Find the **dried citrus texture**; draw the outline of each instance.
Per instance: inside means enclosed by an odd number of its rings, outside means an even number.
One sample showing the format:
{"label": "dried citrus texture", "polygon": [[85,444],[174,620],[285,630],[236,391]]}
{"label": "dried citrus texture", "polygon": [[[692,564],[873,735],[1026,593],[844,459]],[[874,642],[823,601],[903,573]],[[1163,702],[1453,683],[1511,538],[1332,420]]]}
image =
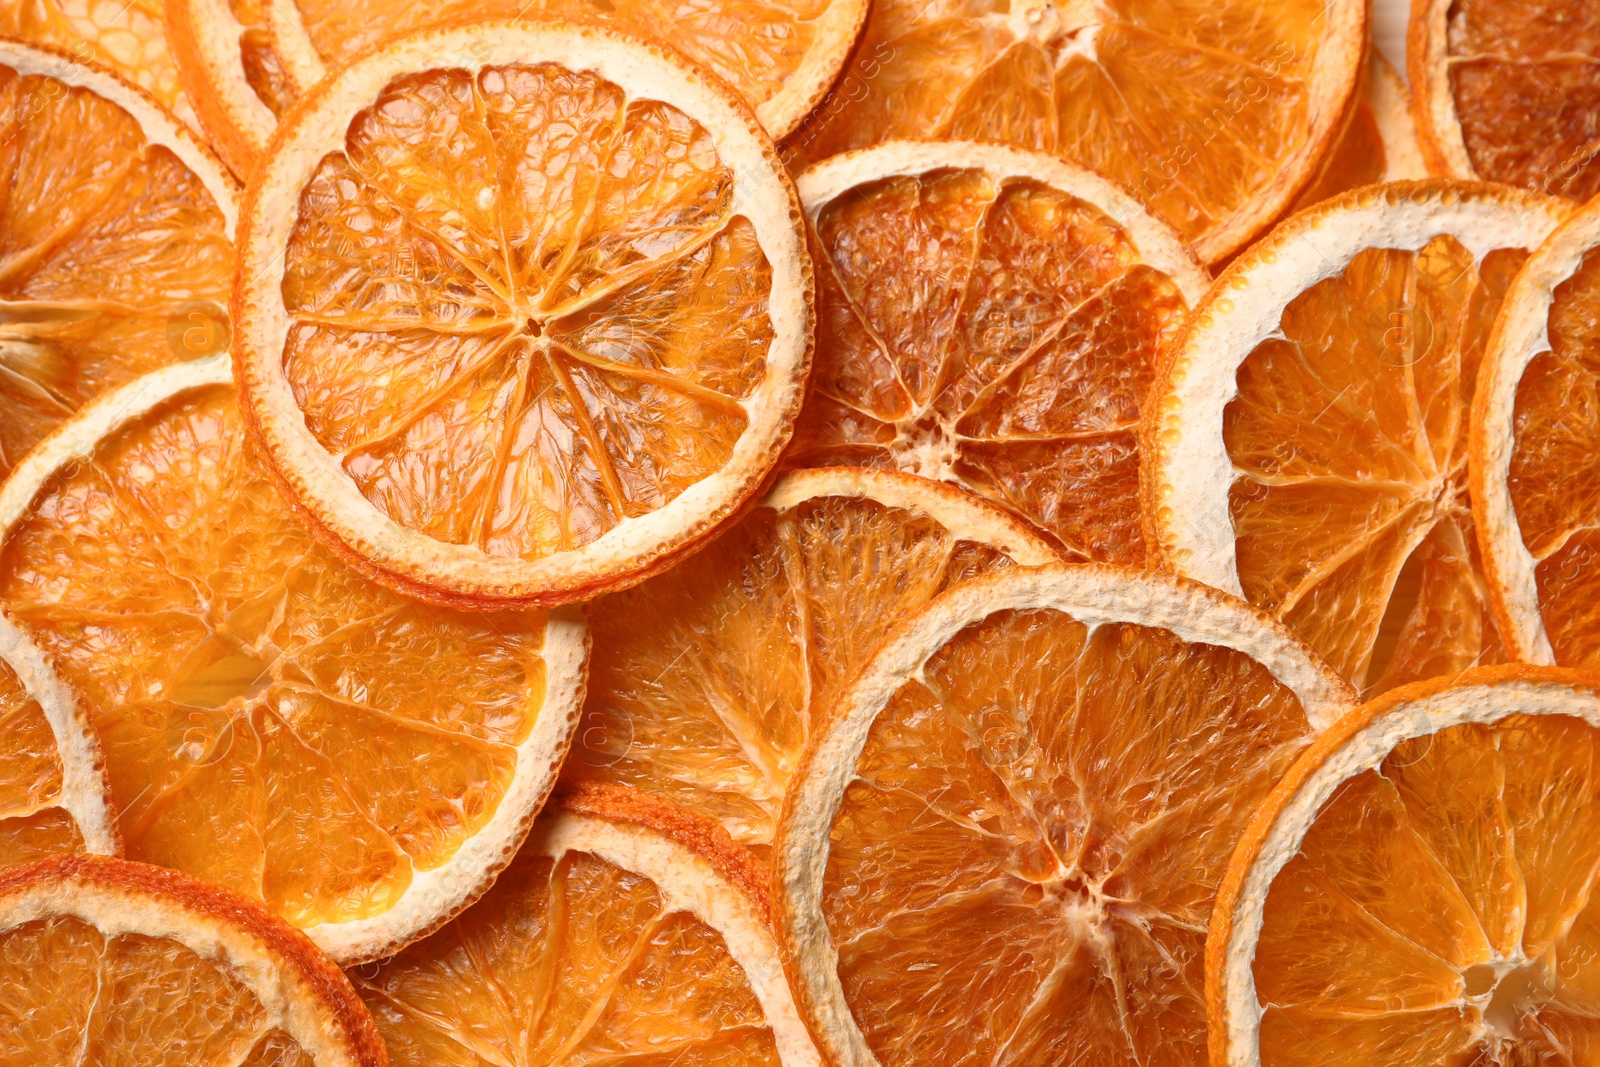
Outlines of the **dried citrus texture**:
{"label": "dried citrus texture", "polygon": [[849,1065],[1125,1064],[1191,1066],[1203,1056],[1202,951],[1214,891],[1235,841],[1260,800],[1315,733],[1349,709],[1354,695],[1304,645],[1262,613],[1199,584],[1134,569],[1082,565],[1007,570],[959,585],[901,624],[848,685],[807,752],[788,794],[773,857],[779,924],[801,1010],[831,1062]]}
{"label": "dried citrus texture", "polygon": [[1560,201],[1472,183],[1422,182],[1359,190],[1295,216],[1223,273],[1165,359],[1142,432],[1148,466],[1142,491],[1155,554],[1171,569],[1244,597],[1288,623],[1364,694],[1504,658],[1482,577],[1467,493],[1467,425],[1474,381],[1494,317],[1514,272],[1566,212]]}
{"label": "dried citrus texture", "polygon": [[15,623],[0,614],[0,758],[0,868],[62,853],[117,854],[121,849],[112,812],[103,754],[88,714],[72,692],[61,683]]}
{"label": "dried citrus texture", "polygon": [[821,1061],[794,1008],[767,922],[770,908],[764,870],[708,820],[664,800],[616,786],[588,786],[553,801],[521,852],[482,901],[443,930],[354,979],[371,1009],[396,1067],[471,1067],[548,1064],[711,1064],[813,1067]]}
{"label": "dried citrus texture", "polygon": [[896,142],[835,158],[803,174],[799,184],[818,252],[820,334],[814,383],[789,457],[801,464],[851,463],[903,469],[970,489],[1024,516],[1073,557],[1142,564],[1137,495],[1137,421],[1159,346],[1174,335],[1189,307],[1202,296],[1208,278],[1177,237],[1125,194],[1084,170],[1037,155],[970,143],[923,144]]}
{"label": "dried citrus texture", "polygon": [[515,849],[551,783],[575,718],[584,642],[581,623],[537,613],[488,615],[431,608],[364,580],[311,540],[282,503],[244,440],[226,366],[213,361],[162,370],[101,399],[31,457],[0,497],[0,595],[9,611],[87,702],[103,744],[128,856],[187,871],[260,899],[342,961],[379,956],[442,922],[476,896]]}
{"label": "dried citrus texture", "polygon": [[78,63],[90,63],[109,68],[148,93],[192,128],[198,128],[164,38],[162,0],[121,0],[110,4],[100,0],[15,0],[0,7],[0,34],[57,50]]}
{"label": "dried citrus texture", "polygon": [[1431,171],[1437,175],[1499,181],[1584,202],[1600,191],[1600,38],[1600,11],[1586,0],[1414,0],[1407,49],[1410,83],[1421,148]]}
{"label": "dried citrus texture", "polygon": [[1352,102],[1352,112],[1338,141],[1329,153],[1315,181],[1298,198],[1293,209],[1298,210],[1354,188],[1387,181],[1423,179],[1428,174],[1419,149],[1406,84],[1388,60],[1374,47],[1368,52],[1368,63],[1361,91]]}
{"label": "dried citrus texture", "polygon": [[166,0],[166,32],[185,92],[212,144],[236,174],[247,178],[275,129],[278,119],[299,96],[270,40],[266,26],[265,0]]}
{"label": "dried citrus texture", "polygon": [[585,597],[663,566],[728,517],[758,486],[789,434],[807,371],[811,334],[809,266],[792,189],[751,115],[721,89],[663,50],[601,28],[529,23],[486,23],[413,36],[329,79],[276,142],[250,209],[240,285],[242,349],[235,349],[250,418],[279,474],[324,535],[351,558],[403,590],[452,603],[545,603]]}
{"label": "dried citrus texture", "polygon": [[1248,0],[1221,1],[1091,0],[1061,6],[1046,0],[978,0],[968,3],[887,0],[875,5],[851,63],[830,97],[785,143],[785,154],[796,169],[839,152],[897,138],[956,138],[1009,144],[1079,162],[1138,195],[1189,240],[1207,263],[1225,259],[1265,228],[1310,182],[1336,136],[1357,83],[1366,31],[1365,5],[1351,0],[1292,0],[1267,6]]}
{"label": "dried citrus texture", "polygon": [[1233,858],[1212,921],[1206,968],[1213,1064],[1219,1067],[1339,1067],[1372,1064],[1591,1064],[1600,1056],[1600,907],[1590,893],[1600,853],[1600,679],[1551,668],[1499,667],[1401,689],[1355,712],[1301,757],[1256,816]]}
{"label": "dried citrus texture", "polygon": [[0,43],[0,176],[8,191],[0,209],[0,307],[0,476],[6,475],[26,451],[92,396],[158,366],[220,352],[228,341],[225,313],[234,252],[235,188],[221,167],[191,136],[134,89],[97,69],[15,43]]}
{"label": "dried citrus texture", "polygon": [[284,0],[266,6],[274,44],[283,56],[292,82],[303,94],[325,75],[400,33],[482,19],[567,18],[602,21],[627,33],[663,41],[721,78],[741,96],[775,139],[790,133],[818,103],[841,70],[865,20],[868,0],[739,0],[710,6],[662,0],[444,0],[423,6],[395,0]]}
{"label": "dried citrus texture", "polygon": [[1600,210],[1592,207],[1576,213],[1535,254],[1509,291],[1485,360],[1474,404],[1471,442],[1472,498],[1493,602],[1510,653],[1521,661],[1592,669],[1600,667],[1600,486],[1593,458],[1600,431],[1600,332],[1596,310],[1600,303]]}
{"label": "dried citrus texture", "polygon": [[1051,562],[1054,551],[1003,512],[957,490],[904,474],[845,468],[790,473],[739,524],[689,560],[633,589],[601,600],[590,609],[595,651],[574,752],[563,770],[565,778],[619,781],[667,795],[718,819],[736,839],[764,853],[772,838],[782,799],[806,741],[833,698],[890,627],[953,583],[994,569]]}
{"label": "dried citrus texture", "polygon": [[168,870],[100,857],[59,859],[0,871],[0,1063],[7,1067],[49,1067],[68,1064],[115,1064],[127,1067],[386,1067],[389,1062],[370,1016],[343,975],[305,937],[236,894]]}

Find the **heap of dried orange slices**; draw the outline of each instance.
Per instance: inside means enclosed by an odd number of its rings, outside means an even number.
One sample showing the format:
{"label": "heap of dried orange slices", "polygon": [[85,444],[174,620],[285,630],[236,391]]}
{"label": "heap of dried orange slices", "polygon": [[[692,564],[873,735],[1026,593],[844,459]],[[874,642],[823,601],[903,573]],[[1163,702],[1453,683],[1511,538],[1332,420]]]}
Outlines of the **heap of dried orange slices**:
{"label": "heap of dried orange slices", "polygon": [[408,5],[386,0],[25,0],[0,8],[0,1067],[732,1067],[1317,1067],[1600,1067],[1600,672],[1600,338],[1600,177],[1600,15],[1588,0],[1422,0],[1377,6],[1376,21],[1410,20],[1403,64],[1381,54],[1365,0],[700,0],[566,0]]}

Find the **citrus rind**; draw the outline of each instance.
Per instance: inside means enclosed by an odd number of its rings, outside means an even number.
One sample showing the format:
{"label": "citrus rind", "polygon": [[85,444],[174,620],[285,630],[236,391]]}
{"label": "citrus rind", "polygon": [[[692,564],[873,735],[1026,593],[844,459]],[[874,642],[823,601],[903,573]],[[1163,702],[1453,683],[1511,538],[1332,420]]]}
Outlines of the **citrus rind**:
{"label": "citrus rind", "polygon": [[246,178],[277,125],[276,117],[249,86],[242,59],[239,40],[245,28],[234,16],[226,0],[166,0],[167,37],[185,91],[208,138],[234,173]]}

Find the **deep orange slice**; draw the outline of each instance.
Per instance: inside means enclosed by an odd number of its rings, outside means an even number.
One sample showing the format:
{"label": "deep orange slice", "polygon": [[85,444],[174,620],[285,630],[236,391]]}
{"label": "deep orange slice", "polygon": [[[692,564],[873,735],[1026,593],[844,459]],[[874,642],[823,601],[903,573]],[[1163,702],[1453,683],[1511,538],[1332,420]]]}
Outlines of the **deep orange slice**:
{"label": "deep orange slice", "polygon": [[351,572],[296,523],[246,443],[226,360],[216,359],[158,370],[89,404],[27,458],[0,493],[0,598],[35,650],[84,700],[101,740],[128,855],[226,884],[302,928],[341,962],[384,956],[442,923],[480,894],[514,853],[553,782],[579,709],[586,641],[582,620],[564,615],[459,613],[406,599]]}
{"label": "deep orange slice", "polygon": [[1352,110],[1337,144],[1329,152],[1318,175],[1293,206],[1298,210],[1350,190],[1376,183],[1427,178],[1427,170],[1418,145],[1415,124],[1410,111],[1408,89],[1398,72],[1375,46],[1371,48],[1361,90],[1352,103]]}

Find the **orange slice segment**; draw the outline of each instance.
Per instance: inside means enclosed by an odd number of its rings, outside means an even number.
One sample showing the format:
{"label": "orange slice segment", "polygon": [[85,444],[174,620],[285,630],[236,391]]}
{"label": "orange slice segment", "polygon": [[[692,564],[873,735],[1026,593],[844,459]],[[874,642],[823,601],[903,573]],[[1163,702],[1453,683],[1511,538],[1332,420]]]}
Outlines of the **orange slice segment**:
{"label": "orange slice segment", "polygon": [[243,178],[250,176],[279,119],[299,96],[267,34],[265,6],[255,0],[166,0],[166,35],[185,91],[208,138],[233,172]]}
{"label": "orange slice segment", "polygon": [[727,1064],[813,1067],[821,1061],[794,1008],[768,922],[770,904],[765,871],[713,823],[667,801],[624,787],[589,785],[556,798],[518,857],[479,904],[443,930],[354,979],[371,1009],[396,1067],[452,1065],[573,1063]]}
{"label": "orange slice segment", "polygon": [[0,868],[63,853],[119,854],[122,849],[112,810],[103,753],[89,717],[76,695],[58,679],[44,658],[11,619],[0,614],[0,769]]}
{"label": "orange slice segment", "polygon": [[1594,325],[1600,300],[1600,208],[1591,206],[1575,214],[1533,255],[1511,286],[1484,359],[1473,407],[1470,462],[1472,499],[1491,597],[1508,649],[1518,661],[1593,669],[1600,666],[1600,614],[1595,610],[1600,587],[1600,488],[1594,475],[1593,445],[1600,436],[1600,411],[1596,405],[1596,381],[1600,374],[1600,340]]}
{"label": "orange slice segment", "polygon": [[827,101],[784,143],[785,156],[796,169],[841,152],[893,139],[957,138],[1010,144],[1076,161],[1132,191],[1188,239],[1207,263],[1223,261],[1267,228],[1313,179],[1336,138],[1357,85],[1366,37],[1366,5],[1355,0],[1293,0],[1268,7],[1246,0],[1212,3],[1099,0],[1062,6],[1045,0],[980,0],[961,4],[887,0],[876,5],[851,62]]}
{"label": "orange slice segment", "polygon": [[8,190],[0,215],[0,477],[48,432],[93,396],[159,366],[218,353],[228,342],[227,299],[233,265],[236,185],[219,163],[180,125],[139,91],[98,67],[14,42],[0,42],[0,118],[9,132],[0,148],[0,173]]}
{"label": "orange slice segment", "polygon": [[173,871],[102,857],[71,857],[0,870],[0,1063],[20,1065],[87,1063],[150,1067],[232,1064],[257,1067],[386,1067],[389,1061],[372,1020],[344,975],[299,932],[238,895]]}
{"label": "orange slice segment", "polygon": [[380,957],[443,922],[481,893],[519,844],[554,779],[576,717],[587,641],[581,620],[563,615],[458,613],[408,600],[357,576],[312,540],[285,507],[245,441],[226,363],[216,360],[160,370],[91,404],[27,459],[0,495],[0,596],[33,643],[87,702],[102,740],[128,855],[218,881],[267,904],[341,961]]}
{"label": "orange slice segment", "polygon": [[1406,83],[1379,50],[1371,48],[1361,91],[1355,98],[1343,133],[1324,161],[1319,175],[1297,200],[1292,210],[1298,210],[1344,192],[1370,184],[1426,178],[1428,173],[1419,149]]}
{"label": "orange slice segment", "polygon": [[631,590],[597,601],[590,613],[595,649],[576,745],[562,772],[567,780],[615,780],[673,798],[719,820],[736,839],[766,857],[785,790],[807,740],[837,693],[893,624],[955,582],[999,568],[1044,564],[1057,558],[1051,548],[1008,515],[959,490],[904,474],[845,467],[790,473],[736,526],[695,557]]}
{"label": "orange slice segment", "polygon": [[1178,236],[1125,194],[1084,169],[1036,154],[977,144],[893,142],[831,159],[800,176],[799,186],[818,252],[820,327],[815,381],[789,455],[798,464],[852,463],[901,469],[960,485],[1007,507],[1043,531],[1071,557],[1142,564],[1137,493],[1137,420],[1159,347],[1175,335],[1189,307],[1202,297],[1208,277]]}
{"label": "orange slice segment", "polygon": [[1205,967],[1212,1063],[1221,1067],[1391,1063],[1588,1063],[1599,1048],[1594,1020],[1600,1000],[1596,906],[1590,893],[1600,857],[1600,695],[1595,678],[1554,668],[1489,667],[1396,690],[1354,712],[1301,756],[1254,818],[1231,861],[1211,922]]}
{"label": "orange slice segment", "polygon": [[788,135],[816,106],[842,69],[866,19],[868,0],[745,0],[700,7],[648,0],[446,0],[423,7],[392,0],[285,0],[265,6],[273,45],[282,56],[292,85],[303,94],[327,74],[399,34],[462,22],[489,19],[553,18],[603,22],[625,33],[663,41],[719,77],[745,101],[774,139]]}
{"label": "orange slice segment", "polygon": [[1289,623],[1364,694],[1504,658],[1481,574],[1467,492],[1467,430],[1471,393],[1491,324],[1513,274],[1566,213],[1564,203],[1496,186],[1431,181],[1367,187],[1326,202],[1291,219],[1229,267],[1196,310],[1179,342],[1166,353],[1141,432],[1146,461],[1141,492],[1155,555],[1179,573],[1236,593]]}
{"label": "orange slice segment", "polygon": [[788,794],[772,857],[779,927],[799,1007],[830,1062],[848,1064],[1195,1064],[1203,1054],[1202,952],[1213,895],[1237,836],[1278,777],[1318,732],[1353,707],[1353,693],[1287,629],[1230,596],[1174,577],[1098,564],[1003,570],[959,585],[901,623],[848,685],[806,752]]}
{"label": "orange slice segment", "polygon": [[39,45],[69,58],[73,62],[108,68],[146,92],[191,129],[199,130],[165,39],[161,0],[128,0],[111,4],[88,0],[27,0],[4,5],[0,12],[0,35]]}
{"label": "orange slice segment", "polygon": [[1600,14],[1585,0],[1414,0],[1407,42],[1408,72],[1420,146],[1430,171],[1437,175],[1508,183],[1540,193],[1565,196],[1583,203],[1600,191],[1600,140],[1594,117],[1600,110]]}
{"label": "orange slice segment", "polygon": [[321,536],[364,570],[411,594],[468,606],[565,602],[637,581],[692,548],[753,496],[789,436],[809,366],[812,331],[810,267],[793,190],[749,110],[667,51],[599,27],[546,23],[484,23],[417,35],[352,65],[299,108],[261,167],[241,256],[238,367],[250,424],[281,481]]}

